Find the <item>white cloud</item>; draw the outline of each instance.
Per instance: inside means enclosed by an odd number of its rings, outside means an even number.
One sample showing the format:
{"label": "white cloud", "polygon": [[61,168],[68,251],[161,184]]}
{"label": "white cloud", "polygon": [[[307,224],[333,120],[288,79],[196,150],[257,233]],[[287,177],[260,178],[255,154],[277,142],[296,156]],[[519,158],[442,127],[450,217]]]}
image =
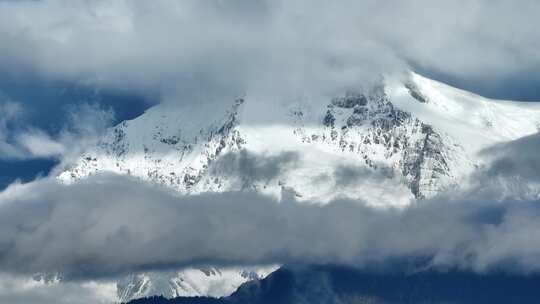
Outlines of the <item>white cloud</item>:
{"label": "white cloud", "polygon": [[49,283],[37,281],[30,277],[26,277],[0,274],[0,302],[14,304],[29,304],[33,303],[40,304],[86,304],[90,303],[101,304],[112,304],[116,299],[116,288],[114,283],[98,282],[93,281],[80,283],[81,282]]}
{"label": "white cloud", "polygon": [[27,70],[49,78],[94,83],[104,86],[143,92],[151,91],[186,97],[231,94],[253,91],[266,94],[301,94],[306,91],[325,93],[372,79],[382,73],[400,71],[409,63],[463,78],[501,80],[511,76],[517,77],[540,67],[539,35],[533,20],[540,18],[537,1],[525,0],[516,5],[513,1],[455,1],[442,3],[425,0],[391,3],[370,0],[337,2],[296,0],[288,1],[244,1],[171,1],[161,0],[146,2],[125,0],[121,1],[44,0],[40,1],[17,1],[0,3],[0,67],[7,71]]}
{"label": "white cloud", "polygon": [[[362,30],[362,22],[365,12],[321,3],[321,8],[305,2],[263,1],[184,1],[180,2],[162,1],[143,2],[135,1],[75,1],[67,2],[47,1],[16,3],[2,3],[0,40],[9,41],[0,51],[10,60],[2,65],[7,68],[15,61],[19,69],[26,68],[49,77],[89,82],[111,87],[142,91],[150,90],[168,94],[185,96],[237,94],[249,91],[286,94],[292,91],[327,91],[358,84],[359,79],[371,79],[378,76],[384,70],[401,68],[401,64],[385,46],[379,44]],[[24,48],[31,48],[32,52],[20,51]]]}
{"label": "white cloud", "polygon": [[60,143],[54,140],[48,135],[42,131],[38,130],[31,130],[31,131],[18,135],[16,139],[17,143],[31,154],[31,157],[39,157],[43,158],[54,157],[58,157],[62,155],[65,151],[65,147]]}
{"label": "white cloud", "polygon": [[110,109],[104,109],[95,104],[82,103],[77,106],[72,106],[67,112],[68,116],[60,132],[53,136],[40,129],[34,128],[21,118],[25,115],[26,110],[21,103],[4,99],[0,104],[0,159],[9,160],[16,159],[47,158],[55,158],[67,161],[74,156],[78,156],[82,149],[89,145],[94,144],[105,131],[107,127],[111,126],[114,118],[114,112]]}
{"label": "white cloud", "polygon": [[[496,83],[505,79],[529,79],[540,66],[539,35],[532,20],[539,19],[537,1],[524,0],[518,5],[509,1],[457,1],[442,3],[424,0],[410,2],[384,3],[372,0],[338,2],[297,0],[169,1],[121,1],[45,0],[41,1],[0,1],[0,71],[7,77],[14,75],[40,76],[44,79],[90,84],[97,87],[126,90],[131,93],[156,95],[163,100],[197,105],[206,100],[228,101],[244,93],[256,98],[263,95],[267,101],[304,96],[334,95],[338,92],[375,80],[383,73],[399,73],[411,64],[466,79],[492,79]],[[12,141],[0,140],[3,157],[20,157],[21,151]]]}
{"label": "white cloud", "polygon": [[[446,3],[423,0],[409,2],[353,1],[215,1],[118,1],[47,0],[0,2],[0,70],[5,74],[25,74],[56,80],[87,83],[108,88],[160,94],[164,100],[175,99],[194,104],[204,99],[223,99],[243,93],[270,95],[269,101],[291,95],[326,95],[373,80],[383,73],[397,73],[412,64],[462,77],[499,79],[532,72],[540,67],[540,35],[533,20],[540,18],[538,1],[455,1]],[[431,265],[453,266],[480,271],[499,269],[527,272],[540,270],[540,242],[534,237],[540,229],[540,211],[535,196],[519,197],[519,203],[507,191],[517,177],[518,191],[538,180],[536,160],[538,144],[531,144],[524,155],[513,148],[484,173],[476,191],[454,197],[443,197],[399,211],[370,209],[356,202],[342,201],[325,206],[301,205],[291,201],[278,204],[269,198],[251,193],[229,193],[179,197],[125,177],[97,176],[69,187],[49,178],[22,185],[17,183],[0,193],[0,269],[15,275],[61,271],[69,279],[89,279],[112,276],[141,269],[173,268],[200,263],[230,264],[257,263],[337,262],[356,266],[418,256],[428,257]],[[21,104],[5,99],[0,100],[0,158],[67,157],[96,138],[112,120],[112,113],[90,105],[72,111],[66,128],[54,135],[17,124],[24,110]],[[35,295],[0,284],[0,301]],[[58,294],[86,293],[79,289],[69,290],[58,287]],[[339,176],[355,179],[359,172],[342,171]],[[271,174],[275,167],[263,166]]]}

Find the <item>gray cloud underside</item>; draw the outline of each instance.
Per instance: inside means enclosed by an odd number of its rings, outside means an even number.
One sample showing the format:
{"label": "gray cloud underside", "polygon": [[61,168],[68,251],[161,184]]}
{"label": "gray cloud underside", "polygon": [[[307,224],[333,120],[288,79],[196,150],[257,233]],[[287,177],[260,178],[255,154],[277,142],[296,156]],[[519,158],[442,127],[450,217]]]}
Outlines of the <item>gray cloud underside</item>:
{"label": "gray cloud underside", "polygon": [[489,148],[482,152],[486,156],[494,158],[493,162],[485,173],[491,177],[504,176],[512,176],[531,181],[540,182],[540,158],[539,154],[540,144],[540,135],[536,134],[530,136],[524,137],[509,143],[501,144]]}
{"label": "gray cloud underside", "polygon": [[215,175],[223,175],[233,179],[240,178],[241,188],[247,187],[254,182],[260,181],[263,182],[268,182],[277,177],[283,172],[296,166],[301,156],[296,152],[289,151],[276,155],[261,155],[250,152],[245,149],[235,153],[230,152],[219,157],[209,168],[211,173]]}
{"label": "gray cloud underside", "polygon": [[[13,185],[0,195],[0,269],[19,274],[31,274],[37,272],[62,272],[67,279],[112,277],[129,272],[154,269],[170,269],[195,265],[234,265],[280,263],[337,263],[361,267],[375,263],[421,258],[432,266],[454,267],[478,271],[502,270],[516,272],[535,272],[540,270],[540,202],[534,197],[509,198],[507,193],[501,194],[504,185],[515,182],[516,172],[524,172],[519,180],[536,182],[527,178],[528,170],[524,169],[532,154],[507,152],[497,156],[493,166],[483,171],[482,183],[467,193],[447,195],[413,205],[403,210],[369,208],[356,201],[335,201],[327,205],[313,205],[287,200],[278,203],[272,198],[249,192],[218,193],[184,196],[125,177],[112,175],[96,175],[73,185],[62,185],[49,178],[22,185]],[[267,176],[295,159],[291,154],[267,160],[260,175]],[[513,159],[517,171],[504,171],[492,178],[500,160]],[[371,178],[372,173],[337,171],[336,175]],[[540,137],[533,136],[527,139],[529,152],[540,147]],[[524,146],[519,140],[498,149],[511,151],[515,146]],[[537,166],[540,161],[535,157],[532,165]],[[246,172],[256,177],[253,168]]]}
{"label": "gray cloud underside", "polygon": [[540,18],[539,3],[533,0],[525,0],[516,5],[514,1],[465,1],[437,2],[425,0],[386,3],[374,0],[329,2],[300,0],[284,1],[249,1],[245,0],[219,1],[74,1],[45,0],[0,2],[0,68],[8,74],[39,75],[48,78],[96,84],[101,86],[184,97],[192,101],[195,97],[214,98],[244,93],[286,96],[292,92],[299,95],[326,93],[359,84],[380,74],[399,71],[411,64],[432,71],[471,81],[484,80],[502,86],[508,79],[530,81],[540,66],[540,35],[533,21]]}

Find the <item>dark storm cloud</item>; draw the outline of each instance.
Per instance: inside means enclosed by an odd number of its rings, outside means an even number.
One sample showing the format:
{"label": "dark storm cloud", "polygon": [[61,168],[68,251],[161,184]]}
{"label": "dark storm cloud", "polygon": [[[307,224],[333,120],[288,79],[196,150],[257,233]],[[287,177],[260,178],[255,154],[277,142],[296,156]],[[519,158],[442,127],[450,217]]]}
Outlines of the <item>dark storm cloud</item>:
{"label": "dark storm cloud", "polygon": [[240,178],[242,183],[249,184],[256,182],[267,182],[277,177],[281,173],[289,169],[294,168],[295,164],[299,161],[300,157],[297,152],[286,152],[276,155],[259,155],[246,150],[242,150],[237,153],[228,153],[221,156],[211,165],[210,172],[215,175],[223,175],[232,178]]}

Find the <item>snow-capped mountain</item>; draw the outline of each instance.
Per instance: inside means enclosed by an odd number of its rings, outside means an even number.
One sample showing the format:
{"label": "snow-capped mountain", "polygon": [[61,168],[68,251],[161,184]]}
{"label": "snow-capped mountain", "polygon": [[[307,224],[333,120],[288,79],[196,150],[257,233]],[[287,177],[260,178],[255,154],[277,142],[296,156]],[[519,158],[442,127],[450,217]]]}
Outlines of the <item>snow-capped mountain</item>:
{"label": "snow-capped mountain", "polygon": [[239,286],[248,281],[262,279],[277,269],[276,267],[231,268],[221,268],[212,267],[203,269],[186,269],[177,272],[163,273],[164,272],[132,274],[117,283],[118,297],[120,302],[126,302],[132,299],[144,297],[150,295],[162,295],[168,298],[180,297],[199,296],[203,295],[213,297],[219,297],[233,293]]}
{"label": "snow-capped mountain", "polygon": [[[151,108],[138,118],[123,122],[110,130],[97,146],[84,153],[77,162],[58,176],[63,182],[71,183],[97,172],[106,171],[129,175],[172,188],[183,194],[195,194],[208,191],[252,190],[276,196],[294,195],[298,201],[309,203],[325,203],[340,197],[359,199],[370,205],[383,207],[404,206],[416,199],[423,199],[465,183],[467,178],[482,162],[479,152],[486,147],[538,132],[540,125],[540,106],[532,103],[490,100],[411,73],[405,81],[386,79],[381,85],[349,92],[333,98],[299,99],[275,102],[248,96],[234,100],[223,110],[210,103],[197,106],[162,104]],[[275,268],[229,269],[189,269],[171,274],[137,274],[118,284],[119,295],[122,301],[151,294],[163,294],[169,296],[228,295],[241,284],[253,278],[262,278]]]}

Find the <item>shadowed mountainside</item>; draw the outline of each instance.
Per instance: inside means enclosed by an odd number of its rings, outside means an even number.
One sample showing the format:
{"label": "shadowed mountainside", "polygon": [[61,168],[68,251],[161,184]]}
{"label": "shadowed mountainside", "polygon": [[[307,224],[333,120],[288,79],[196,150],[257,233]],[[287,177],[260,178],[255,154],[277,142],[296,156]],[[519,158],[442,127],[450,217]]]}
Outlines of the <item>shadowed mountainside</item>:
{"label": "shadowed mountainside", "polygon": [[278,303],[334,303],[338,304],[353,303],[468,303],[538,303],[540,276],[522,276],[503,274],[478,274],[457,271],[447,272],[438,272],[430,271],[411,273],[382,273],[362,271],[349,268],[329,266],[313,266],[296,268],[282,268],[264,279],[243,284],[235,293],[228,297],[219,299],[205,298],[177,298],[169,300],[161,297],[140,299],[129,302],[129,304],[167,304],[190,303],[227,304],[251,303],[255,304]]}

